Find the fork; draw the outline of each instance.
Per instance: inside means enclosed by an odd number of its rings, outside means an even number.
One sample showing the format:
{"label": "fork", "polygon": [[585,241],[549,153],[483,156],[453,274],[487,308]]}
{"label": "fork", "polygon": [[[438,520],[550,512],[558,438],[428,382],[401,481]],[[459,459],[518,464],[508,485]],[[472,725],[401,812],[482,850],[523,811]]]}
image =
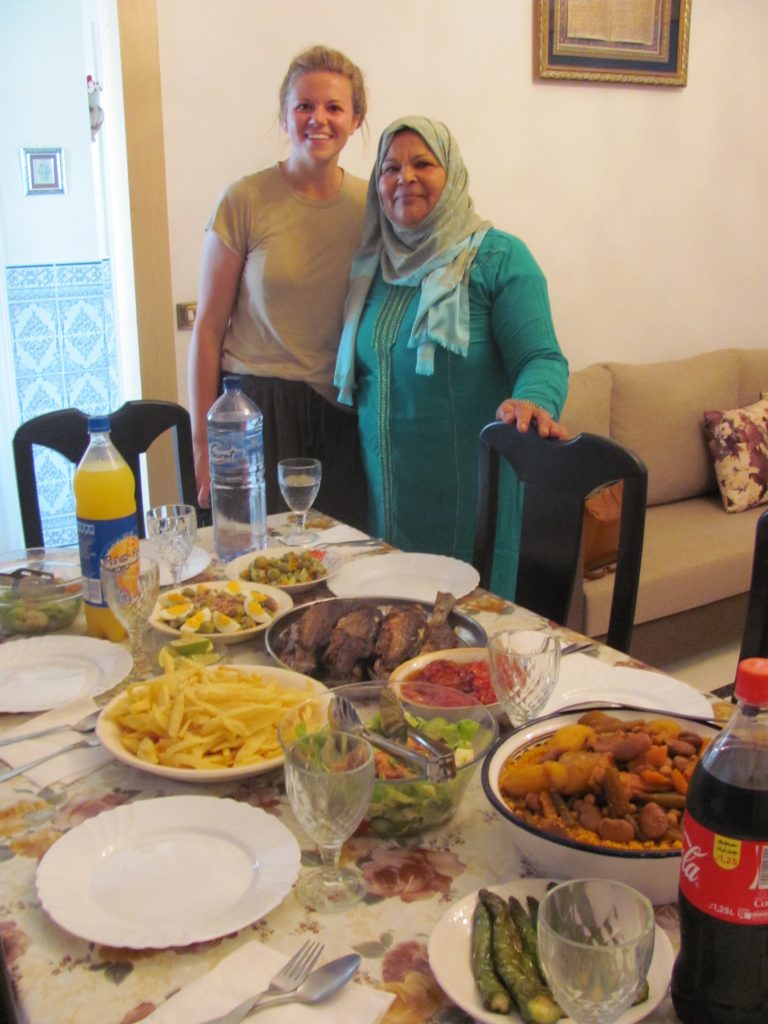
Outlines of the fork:
{"label": "fork", "polygon": [[0,741],[0,746],[9,745],[61,731],[71,731],[85,734],[94,731],[101,709],[97,709],[75,723],[71,724],[61,724],[27,733],[3,737]]}
{"label": "fork", "polygon": [[0,782],[3,782],[18,775],[22,774],[28,770],[66,752],[82,747],[96,747],[100,745],[100,741],[97,736],[92,736],[68,745],[57,750],[46,754],[32,761],[15,768],[0,773]]}
{"label": "fork", "polygon": [[267,988],[255,996],[250,996],[231,1010],[228,1014],[216,1019],[216,1024],[237,1024],[265,999],[279,993],[285,994],[294,992],[305,980],[324,948],[324,943],[307,940],[273,977],[269,983]]}

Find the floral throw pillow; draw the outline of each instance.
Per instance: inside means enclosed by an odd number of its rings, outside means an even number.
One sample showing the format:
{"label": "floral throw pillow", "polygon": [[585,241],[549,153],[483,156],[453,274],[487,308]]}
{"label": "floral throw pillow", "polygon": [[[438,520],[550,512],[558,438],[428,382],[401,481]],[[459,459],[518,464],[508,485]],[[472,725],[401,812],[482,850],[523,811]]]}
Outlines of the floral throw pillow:
{"label": "floral throw pillow", "polygon": [[745,408],[725,411],[710,411],[704,413],[704,427],[724,507],[727,512],[739,512],[768,502],[768,397]]}

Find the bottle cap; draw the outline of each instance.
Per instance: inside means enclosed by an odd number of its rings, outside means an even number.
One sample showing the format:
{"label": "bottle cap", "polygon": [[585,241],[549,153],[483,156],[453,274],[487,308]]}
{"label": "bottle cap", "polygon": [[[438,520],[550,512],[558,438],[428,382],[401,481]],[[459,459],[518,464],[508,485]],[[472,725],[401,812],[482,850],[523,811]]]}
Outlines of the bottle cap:
{"label": "bottle cap", "polygon": [[241,375],[228,375],[223,377],[223,385],[224,391],[236,390],[241,388]]}
{"label": "bottle cap", "polygon": [[741,661],[737,669],[735,688],[735,696],[746,703],[755,704],[768,704],[768,658],[749,658]]}
{"label": "bottle cap", "polygon": [[101,433],[110,431],[110,416],[101,415],[99,416],[88,416],[87,427],[89,433]]}

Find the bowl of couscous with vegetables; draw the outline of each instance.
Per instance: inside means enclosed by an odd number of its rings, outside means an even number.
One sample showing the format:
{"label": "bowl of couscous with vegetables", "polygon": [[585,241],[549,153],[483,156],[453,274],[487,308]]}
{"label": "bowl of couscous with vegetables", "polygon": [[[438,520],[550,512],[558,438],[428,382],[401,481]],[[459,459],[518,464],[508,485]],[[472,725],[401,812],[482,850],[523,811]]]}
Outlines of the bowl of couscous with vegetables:
{"label": "bowl of couscous with vegetables", "polygon": [[529,722],[498,742],[482,766],[482,784],[488,800],[512,826],[515,845],[539,874],[560,878],[603,877],[625,882],[645,893],[656,904],[676,900],[682,842],[682,820],[688,783],[702,752],[720,728],[704,719],[642,709],[605,707],[557,713]]}

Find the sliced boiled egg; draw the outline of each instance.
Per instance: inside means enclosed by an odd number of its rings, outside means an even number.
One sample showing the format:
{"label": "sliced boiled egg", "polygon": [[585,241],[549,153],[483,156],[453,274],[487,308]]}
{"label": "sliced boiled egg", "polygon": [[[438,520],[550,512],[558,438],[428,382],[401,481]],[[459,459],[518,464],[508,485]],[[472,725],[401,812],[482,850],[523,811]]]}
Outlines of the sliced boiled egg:
{"label": "sliced boiled egg", "polygon": [[194,610],[194,606],[190,601],[182,600],[177,604],[173,604],[160,610],[159,617],[161,620],[170,622],[186,618],[191,615]]}
{"label": "sliced boiled egg", "polygon": [[215,630],[220,633],[225,634],[233,633],[239,631],[240,627],[237,621],[233,618],[220,611],[214,611],[212,619]]}
{"label": "sliced boiled egg", "polygon": [[272,615],[267,611],[262,603],[263,597],[262,595],[255,594],[245,600],[245,610],[247,615],[255,622],[259,624],[266,624],[272,622]]}
{"label": "sliced boiled egg", "polygon": [[242,589],[239,582],[236,580],[231,580],[227,582],[224,588],[223,588],[225,592],[232,594],[240,594]]}
{"label": "sliced boiled egg", "polygon": [[211,612],[209,608],[204,608],[197,611],[183,622],[180,628],[182,633],[193,632],[197,632],[206,623],[210,622],[211,618]]}

